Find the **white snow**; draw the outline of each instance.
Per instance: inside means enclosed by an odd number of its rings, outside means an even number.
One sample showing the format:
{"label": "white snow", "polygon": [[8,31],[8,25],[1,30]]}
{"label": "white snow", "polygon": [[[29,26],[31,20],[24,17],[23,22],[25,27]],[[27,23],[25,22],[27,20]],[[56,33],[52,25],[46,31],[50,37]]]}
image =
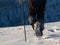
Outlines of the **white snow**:
{"label": "white snow", "polygon": [[[60,45],[60,22],[55,22],[51,23],[45,23],[45,28],[43,32],[44,34],[42,38],[38,38],[36,37],[32,28],[31,25],[27,25],[25,26],[26,30],[27,37],[27,41],[25,43],[24,34],[24,26],[11,27],[1,28],[0,29],[0,45]],[[47,39],[44,39],[45,38]]]}

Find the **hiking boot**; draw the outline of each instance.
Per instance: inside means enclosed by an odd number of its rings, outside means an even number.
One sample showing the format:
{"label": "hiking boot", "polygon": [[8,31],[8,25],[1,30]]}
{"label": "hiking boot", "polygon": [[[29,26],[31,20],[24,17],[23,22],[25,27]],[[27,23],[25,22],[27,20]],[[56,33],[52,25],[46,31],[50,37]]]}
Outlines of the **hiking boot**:
{"label": "hiking boot", "polygon": [[36,22],[35,24],[34,22],[34,29],[36,36],[42,36],[43,34],[42,30],[40,30],[40,22]]}

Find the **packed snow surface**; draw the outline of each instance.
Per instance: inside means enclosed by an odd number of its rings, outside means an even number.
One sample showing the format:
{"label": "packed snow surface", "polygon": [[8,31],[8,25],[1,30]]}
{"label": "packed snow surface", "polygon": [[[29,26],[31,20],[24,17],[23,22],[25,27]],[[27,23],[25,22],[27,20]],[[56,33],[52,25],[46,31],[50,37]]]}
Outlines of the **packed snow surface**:
{"label": "packed snow surface", "polygon": [[32,28],[31,25],[25,25],[26,34],[27,38],[27,41],[25,42],[24,30],[24,26],[10,27],[0,28],[0,45],[60,45],[60,22],[55,22],[51,23],[45,23],[44,27],[45,26],[44,32],[43,30],[44,35],[40,38],[38,38],[36,37]]}

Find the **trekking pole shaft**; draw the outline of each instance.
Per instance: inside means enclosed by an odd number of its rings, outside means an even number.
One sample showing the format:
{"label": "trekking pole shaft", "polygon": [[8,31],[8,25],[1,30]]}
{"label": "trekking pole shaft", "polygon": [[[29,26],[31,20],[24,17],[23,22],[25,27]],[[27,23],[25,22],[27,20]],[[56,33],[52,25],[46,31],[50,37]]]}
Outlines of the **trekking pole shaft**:
{"label": "trekking pole shaft", "polygon": [[26,33],[25,26],[24,24],[24,31],[25,37],[25,41],[27,41],[26,37]]}
{"label": "trekking pole shaft", "polygon": [[24,21],[24,31],[25,41],[27,41],[26,36],[25,24],[25,20],[24,11],[24,7],[23,0],[22,1],[22,14]]}

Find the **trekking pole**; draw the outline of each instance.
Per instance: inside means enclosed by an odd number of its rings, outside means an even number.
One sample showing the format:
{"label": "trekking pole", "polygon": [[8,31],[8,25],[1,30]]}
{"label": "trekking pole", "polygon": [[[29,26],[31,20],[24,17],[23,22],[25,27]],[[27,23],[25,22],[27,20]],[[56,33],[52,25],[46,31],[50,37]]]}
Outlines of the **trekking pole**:
{"label": "trekking pole", "polygon": [[27,41],[26,34],[25,24],[25,20],[24,11],[24,1],[22,0],[22,15],[24,22],[24,30],[25,42]]}

